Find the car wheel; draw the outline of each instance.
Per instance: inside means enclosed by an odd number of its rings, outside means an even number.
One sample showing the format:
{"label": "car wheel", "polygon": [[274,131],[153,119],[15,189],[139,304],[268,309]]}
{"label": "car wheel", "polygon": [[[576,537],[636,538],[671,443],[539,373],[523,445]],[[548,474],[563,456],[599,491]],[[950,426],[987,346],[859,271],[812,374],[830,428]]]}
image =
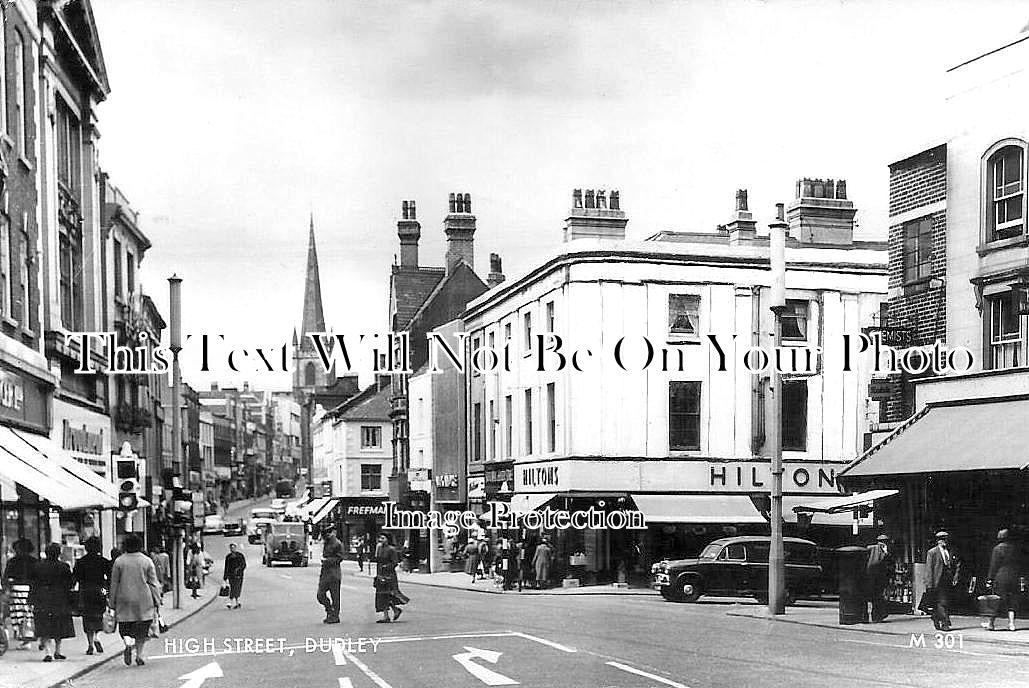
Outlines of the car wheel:
{"label": "car wheel", "polygon": [[695,578],[687,578],[679,581],[677,585],[677,598],[681,601],[691,603],[697,601],[700,597],[702,593],[702,587],[699,580]]}

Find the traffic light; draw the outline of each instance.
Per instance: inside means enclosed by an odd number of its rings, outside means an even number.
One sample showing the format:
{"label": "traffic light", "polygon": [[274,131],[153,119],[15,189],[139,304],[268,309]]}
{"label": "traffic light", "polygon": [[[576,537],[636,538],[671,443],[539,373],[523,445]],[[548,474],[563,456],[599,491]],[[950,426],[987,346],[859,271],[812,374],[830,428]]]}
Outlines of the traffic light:
{"label": "traffic light", "polygon": [[119,493],[118,500],[120,510],[129,511],[138,508],[140,489],[140,477],[136,457],[116,456],[116,475]]}

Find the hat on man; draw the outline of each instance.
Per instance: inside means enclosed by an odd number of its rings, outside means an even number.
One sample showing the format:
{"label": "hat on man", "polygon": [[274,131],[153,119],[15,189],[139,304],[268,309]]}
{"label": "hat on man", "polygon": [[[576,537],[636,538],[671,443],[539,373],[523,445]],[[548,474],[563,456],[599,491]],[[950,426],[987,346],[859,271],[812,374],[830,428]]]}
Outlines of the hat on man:
{"label": "hat on man", "polygon": [[881,534],[875,539],[880,542],[887,542],[891,541],[889,536],[885,534]]}
{"label": "hat on man", "polygon": [[941,530],[941,531],[936,532],[935,536],[936,540],[949,538],[950,534],[946,531]]}

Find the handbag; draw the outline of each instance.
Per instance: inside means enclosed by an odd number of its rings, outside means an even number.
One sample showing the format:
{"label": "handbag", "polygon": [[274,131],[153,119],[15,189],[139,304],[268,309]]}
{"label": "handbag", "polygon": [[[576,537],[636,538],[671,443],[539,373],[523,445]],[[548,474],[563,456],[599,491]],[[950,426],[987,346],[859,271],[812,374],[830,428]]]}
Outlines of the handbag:
{"label": "handbag", "polygon": [[218,593],[220,597],[228,597],[230,592],[230,587],[229,583],[225,582],[221,585]]}
{"label": "handbag", "polygon": [[102,631],[109,634],[115,632],[117,625],[115,611],[108,607],[104,612],[102,618]]}
{"label": "handbag", "polygon": [[72,616],[82,616],[82,595],[80,589],[76,588],[68,591],[68,598],[69,608]]}

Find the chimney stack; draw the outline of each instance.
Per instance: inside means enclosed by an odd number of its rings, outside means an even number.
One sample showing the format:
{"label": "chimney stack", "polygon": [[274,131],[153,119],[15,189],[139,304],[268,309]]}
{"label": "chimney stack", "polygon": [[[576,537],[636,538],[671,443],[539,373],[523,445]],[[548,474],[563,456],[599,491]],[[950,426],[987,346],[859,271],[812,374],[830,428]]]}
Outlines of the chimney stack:
{"label": "chimney stack", "polygon": [[420,224],[416,218],[416,202],[412,200],[403,200],[402,205],[402,217],[397,224],[397,231],[400,241],[401,250],[400,257],[400,268],[418,268],[418,244],[420,237]]}
{"label": "chimney stack", "polygon": [[450,193],[449,198],[449,212],[444,221],[444,230],[447,237],[446,260],[447,273],[450,274],[460,262],[464,262],[474,270],[474,235],[476,227],[476,217],[472,214],[471,197],[469,193]]}
{"label": "chimney stack", "polygon": [[803,244],[825,244],[847,246],[853,243],[856,209],[852,201],[847,200],[846,180],[804,178],[796,182],[796,197],[787,209],[786,216],[790,228],[789,235]]}
{"label": "chimney stack", "polygon": [[737,245],[754,240],[756,236],[756,222],[753,218],[753,214],[749,211],[748,202],[748,191],[744,189],[738,189],[736,195],[736,207],[731,221],[725,225],[725,229],[728,233],[730,245]]}
{"label": "chimney stack", "polygon": [[490,272],[487,279],[487,284],[490,289],[504,282],[505,276],[502,271],[502,264],[501,257],[496,253],[490,253]]}
{"label": "chimney stack", "polygon": [[586,190],[584,203],[582,189],[574,189],[573,194],[573,205],[565,222],[564,233],[564,242],[582,238],[625,240],[625,229],[628,221],[625,214],[620,208],[620,191],[612,190],[609,197],[603,189],[596,190],[590,189]]}

